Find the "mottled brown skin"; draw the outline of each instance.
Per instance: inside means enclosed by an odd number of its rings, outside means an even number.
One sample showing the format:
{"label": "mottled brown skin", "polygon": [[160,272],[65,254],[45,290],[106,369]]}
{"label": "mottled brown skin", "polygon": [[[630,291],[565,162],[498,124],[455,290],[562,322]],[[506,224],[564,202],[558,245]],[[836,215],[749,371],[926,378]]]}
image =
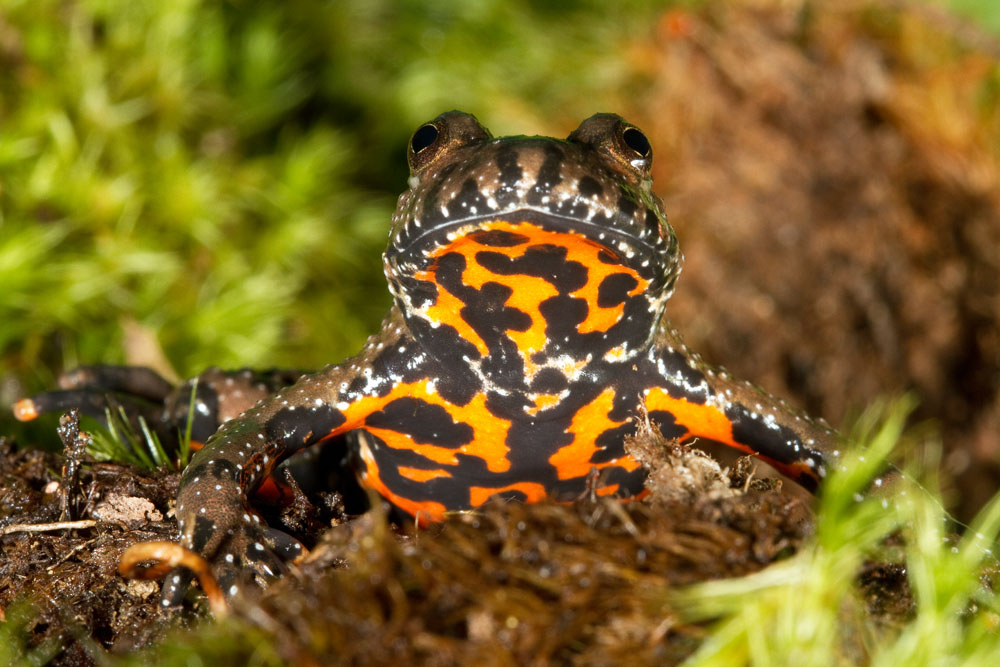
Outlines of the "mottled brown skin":
{"label": "mottled brown skin", "polygon": [[[837,454],[835,437],[830,430],[790,411],[784,403],[705,364],[685,347],[663,313],[680,269],[681,255],[659,200],[651,191],[651,148],[640,131],[615,115],[599,114],[587,120],[565,140],[537,137],[494,138],[470,115],[450,111],[419,128],[411,140],[409,189],[400,196],[383,264],[395,302],[382,326],[356,357],[304,377],[223,425],[185,470],[176,504],[182,544],[209,558],[229,595],[243,578],[269,579],[301,550],[294,540],[265,526],[249,507],[248,496],[282,459],[316,443],[328,442],[351,448],[362,483],[420,520],[440,520],[447,512],[473,510],[494,495],[533,503],[544,498],[570,502],[587,492],[629,498],[644,492],[645,471],[622,444],[648,418],[666,436],[685,440],[703,436],[760,456],[806,488],[814,489]],[[169,577],[164,601],[176,601],[186,586],[186,575]]]}

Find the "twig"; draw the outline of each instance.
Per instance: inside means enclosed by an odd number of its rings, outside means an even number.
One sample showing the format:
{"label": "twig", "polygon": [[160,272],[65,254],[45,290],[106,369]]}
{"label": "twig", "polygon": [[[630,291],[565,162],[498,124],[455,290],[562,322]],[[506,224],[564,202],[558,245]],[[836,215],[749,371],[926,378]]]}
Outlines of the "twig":
{"label": "twig", "polygon": [[36,524],[12,524],[0,529],[0,535],[5,535],[17,532],[46,532],[62,530],[67,530],[91,528],[98,524],[96,520],[79,520],[77,521],[64,521]]}
{"label": "twig", "polygon": [[79,483],[80,460],[84,455],[91,439],[90,434],[80,431],[80,414],[78,409],[74,408],[61,416],[57,432],[64,445],[64,451],[65,463],[62,469],[60,496],[60,519],[65,520],[71,518],[70,505],[70,496],[75,490]]}

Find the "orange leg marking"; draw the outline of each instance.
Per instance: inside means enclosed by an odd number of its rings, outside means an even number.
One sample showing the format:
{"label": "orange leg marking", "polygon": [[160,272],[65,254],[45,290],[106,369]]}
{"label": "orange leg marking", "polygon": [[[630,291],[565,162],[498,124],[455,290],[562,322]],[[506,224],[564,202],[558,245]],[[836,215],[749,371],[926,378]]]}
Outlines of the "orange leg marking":
{"label": "orange leg marking", "polygon": [[645,404],[647,411],[666,411],[672,413],[676,423],[689,431],[681,439],[692,437],[703,437],[721,442],[748,452],[753,452],[750,448],[734,440],[732,432],[732,424],[721,410],[709,404],[696,404],[681,398],[675,398],[661,388],[653,388],[646,397]]}
{"label": "orange leg marking", "polygon": [[722,411],[715,406],[694,404],[682,398],[673,398],[662,388],[653,388],[647,396],[645,405],[648,411],[667,411],[673,414],[677,424],[684,426],[689,432],[680,438],[702,437],[720,442],[751,455],[756,456],[766,461],[788,477],[799,480],[806,476],[818,481],[816,471],[806,463],[799,461],[786,463],[761,455],[751,447],[734,439],[732,428],[732,424]]}

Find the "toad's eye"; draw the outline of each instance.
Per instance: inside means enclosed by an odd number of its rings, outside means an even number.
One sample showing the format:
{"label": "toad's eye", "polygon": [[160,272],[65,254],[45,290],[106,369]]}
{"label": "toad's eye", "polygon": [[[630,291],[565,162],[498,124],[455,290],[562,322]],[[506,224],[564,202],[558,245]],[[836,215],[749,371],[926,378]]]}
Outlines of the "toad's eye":
{"label": "toad's eye", "polygon": [[651,145],[649,141],[642,131],[634,127],[627,127],[622,133],[622,141],[628,148],[635,152],[638,158],[643,159],[649,159],[651,155]]}
{"label": "toad's eye", "polygon": [[423,151],[435,143],[439,135],[439,129],[432,123],[427,123],[416,130],[411,139],[410,144],[410,149],[413,155],[418,155]]}
{"label": "toad's eye", "polygon": [[462,149],[485,142],[491,139],[490,133],[472,115],[457,111],[449,111],[419,126],[410,139],[407,154],[411,175],[421,175],[432,165]]}

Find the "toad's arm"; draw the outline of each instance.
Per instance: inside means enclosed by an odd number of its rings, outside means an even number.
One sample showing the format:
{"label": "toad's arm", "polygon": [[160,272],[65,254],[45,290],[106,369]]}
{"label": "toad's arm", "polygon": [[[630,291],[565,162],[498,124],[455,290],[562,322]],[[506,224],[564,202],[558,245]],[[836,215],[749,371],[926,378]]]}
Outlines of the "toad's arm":
{"label": "toad's arm", "polygon": [[659,425],[664,435],[684,439],[692,437],[708,438],[758,456],[810,491],[815,491],[830,465],[838,458],[839,437],[832,429],[795,411],[783,401],[746,382],[735,380],[725,371],[711,367],[687,349],[677,332],[665,323],[651,350],[649,359],[655,367],[654,380],[646,391],[645,407],[651,419]]}
{"label": "toad's arm", "polygon": [[[408,334],[395,309],[383,324],[382,333],[369,339],[359,356],[304,377],[224,425],[192,459],[181,478],[176,507],[182,545],[209,559],[225,592],[232,593],[231,587],[242,578],[258,577],[269,579],[284,569],[282,557],[293,557],[298,546],[289,538],[265,526],[250,508],[248,497],[282,460],[305,448],[357,428],[379,403],[378,397],[389,393],[402,367],[415,371],[414,357],[404,358]],[[168,579],[163,599],[173,602],[183,593],[187,578],[177,572]]]}

